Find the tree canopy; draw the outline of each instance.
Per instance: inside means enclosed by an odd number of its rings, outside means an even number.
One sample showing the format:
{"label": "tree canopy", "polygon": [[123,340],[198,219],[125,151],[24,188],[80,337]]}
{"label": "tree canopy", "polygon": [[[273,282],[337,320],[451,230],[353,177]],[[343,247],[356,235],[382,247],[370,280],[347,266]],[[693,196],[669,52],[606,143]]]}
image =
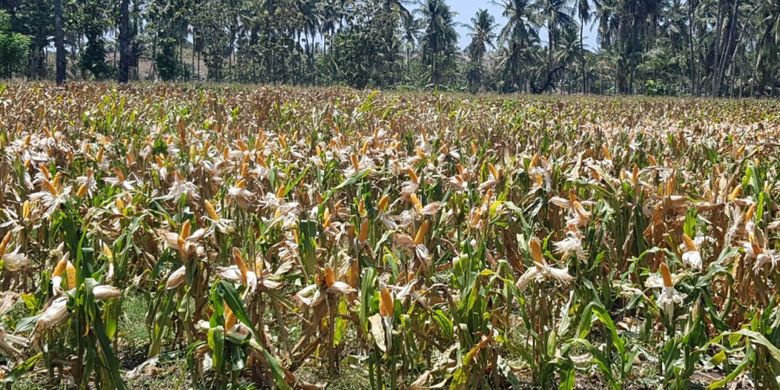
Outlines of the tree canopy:
{"label": "tree canopy", "polygon": [[[346,85],[359,88],[434,88],[455,90],[517,92],[563,92],[729,96],[780,96],[780,0],[494,0],[506,22],[501,26],[487,10],[479,10],[465,27],[469,33],[460,38],[455,13],[445,0],[160,0],[84,1],[40,0],[0,1],[0,77],[54,78],[55,12],[62,10],[63,73],[71,80],[156,80],[234,82],[308,85]],[[598,47],[587,47],[583,35],[592,25],[597,33]]]}

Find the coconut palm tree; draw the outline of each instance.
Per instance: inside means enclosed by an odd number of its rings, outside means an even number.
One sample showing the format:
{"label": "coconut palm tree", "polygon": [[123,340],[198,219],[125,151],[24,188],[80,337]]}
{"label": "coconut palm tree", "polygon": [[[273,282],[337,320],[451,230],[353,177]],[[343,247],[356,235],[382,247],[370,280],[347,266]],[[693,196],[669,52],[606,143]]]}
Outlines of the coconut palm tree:
{"label": "coconut palm tree", "polygon": [[471,24],[465,27],[470,31],[468,35],[472,38],[469,45],[466,49],[472,57],[481,59],[487,51],[488,47],[494,47],[494,42],[496,35],[494,31],[497,26],[495,19],[486,9],[479,9],[473,18],[471,18]]}
{"label": "coconut palm tree", "polygon": [[57,84],[61,84],[65,82],[66,76],[66,65],[64,43],[63,20],[63,11],[62,0],[55,0],[55,5],[54,9],[55,17],[55,37],[56,59],[56,80]]}
{"label": "coconut palm tree", "polygon": [[[649,51],[658,50],[655,52],[670,53],[666,57],[668,65],[676,71],[674,74],[669,74],[670,78],[667,82],[679,86],[682,91],[686,76],[685,74],[690,68],[690,60],[689,53],[687,52],[689,40],[688,38],[687,11],[688,6],[680,0],[671,0],[665,9],[658,27],[659,32]],[[670,73],[672,69],[667,69]],[[678,80],[672,80],[674,78]]]}
{"label": "coconut palm tree", "polygon": [[401,19],[401,38],[405,52],[405,57],[406,77],[409,79],[411,67],[411,59],[414,51],[416,50],[418,42],[418,36],[421,29],[421,20],[415,18],[410,15],[409,17],[405,17]]}
{"label": "coconut palm tree", "polygon": [[[754,87],[758,87],[759,94],[763,94],[769,82],[772,74],[775,74],[774,82],[780,82],[777,75],[777,70],[780,69],[777,65],[780,54],[780,0],[761,0],[757,5],[757,13],[759,20],[757,27],[760,32],[757,43],[755,66],[753,70]],[[771,72],[774,66],[776,72]]]}
{"label": "coconut palm tree", "polygon": [[576,25],[572,16],[574,12],[568,0],[541,0],[534,4],[534,8],[542,17],[548,33],[547,62],[548,71],[550,71],[556,66],[553,55],[555,50],[557,39],[560,34],[560,29],[573,29]]}
{"label": "coconut palm tree", "polygon": [[[566,77],[563,79],[576,79],[576,72],[568,72],[569,65],[578,62],[582,64],[584,60],[584,50],[582,49],[581,42],[575,29],[564,29],[560,31],[556,47],[553,58],[554,63],[559,64],[561,70],[563,70],[564,74],[572,77]],[[571,82],[565,83],[570,86]]]}
{"label": "coconut palm tree", "polygon": [[[580,51],[584,53],[583,34],[585,25],[590,22],[591,18],[590,5],[590,0],[577,0],[577,13],[580,20],[580,27],[579,37],[580,45]],[[583,55],[581,58],[582,84],[582,93],[586,93],[587,83],[587,77],[585,71],[585,58]]]}
{"label": "coconut palm tree", "polygon": [[297,5],[297,10],[300,16],[302,23],[300,26],[304,37],[304,51],[307,60],[306,73],[312,72],[314,65],[315,38],[319,29],[321,18],[320,9],[317,5],[317,0],[298,0]]}
{"label": "coconut palm tree", "polygon": [[412,12],[405,6],[410,2],[407,0],[384,0],[384,5],[386,9],[397,11],[402,18],[412,18]]}
{"label": "coconut palm tree", "polygon": [[598,21],[597,36],[599,44],[601,48],[611,48],[613,42],[616,38],[618,24],[620,0],[594,0],[595,9],[594,16]]}
{"label": "coconut palm tree", "polygon": [[652,37],[657,27],[659,16],[662,10],[662,3],[656,0],[595,0],[596,15],[599,20],[598,36],[600,44],[604,51],[616,62],[615,69],[615,88],[617,93],[633,93],[633,78],[642,53],[647,46],[647,42],[652,42]]}
{"label": "coconut palm tree", "polygon": [[496,37],[495,30],[497,26],[495,22],[495,18],[485,9],[480,9],[471,20],[471,25],[467,26],[471,40],[466,50],[471,61],[471,66],[468,73],[468,77],[469,87],[472,92],[476,92],[481,85],[483,69],[483,59],[487,51],[488,47],[494,48],[494,41]]}
{"label": "coconut palm tree", "polygon": [[120,55],[120,63],[118,75],[118,82],[123,83],[128,82],[130,61],[130,36],[129,0],[121,0],[120,5],[119,49]]}
{"label": "coconut palm tree", "polygon": [[453,60],[458,35],[455,29],[454,14],[444,0],[424,0],[419,3],[419,8],[415,11],[420,14],[424,29],[422,37],[423,63],[430,68],[430,83],[435,87],[441,84],[445,77],[446,73],[453,64]]}
{"label": "coconut palm tree", "polygon": [[343,0],[324,0],[317,3],[317,7],[320,18],[319,29],[320,27],[320,35],[323,39],[323,46],[327,45],[328,48],[331,48],[334,35],[341,25],[346,12],[345,9],[345,5]]}
{"label": "coconut palm tree", "polygon": [[525,83],[521,78],[528,50],[539,40],[538,33],[539,25],[532,14],[529,0],[500,0],[502,1],[493,3],[503,8],[503,15],[507,20],[499,35],[499,40],[504,48],[501,54],[504,72],[508,77],[508,85],[503,89],[508,90],[515,90],[522,89]]}

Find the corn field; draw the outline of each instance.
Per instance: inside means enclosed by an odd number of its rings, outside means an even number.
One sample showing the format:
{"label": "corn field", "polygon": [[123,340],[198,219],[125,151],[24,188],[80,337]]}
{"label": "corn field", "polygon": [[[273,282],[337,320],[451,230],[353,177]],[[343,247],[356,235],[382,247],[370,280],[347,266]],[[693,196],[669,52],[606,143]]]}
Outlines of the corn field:
{"label": "corn field", "polygon": [[[163,354],[176,352],[186,368],[186,388],[323,388],[350,369],[362,379],[353,388],[390,389],[573,388],[780,388],[780,253],[777,249],[780,226],[780,102],[764,100],[495,96],[264,87],[78,84],[64,86],[17,84],[0,86],[0,381],[11,389],[27,377],[43,378],[38,385],[59,388],[131,388]],[[130,298],[144,301],[142,359],[130,366],[124,360],[129,317],[125,309]]]}

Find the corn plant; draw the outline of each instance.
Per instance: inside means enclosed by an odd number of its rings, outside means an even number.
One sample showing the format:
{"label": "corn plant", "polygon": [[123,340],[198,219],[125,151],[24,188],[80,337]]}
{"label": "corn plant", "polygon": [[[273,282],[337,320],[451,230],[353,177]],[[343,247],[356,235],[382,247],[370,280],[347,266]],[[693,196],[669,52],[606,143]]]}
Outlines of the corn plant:
{"label": "corn plant", "polygon": [[[779,248],[778,167],[775,146],[780,111],[775,101],[565,96],[478,96],[465,100],[458,95],[283,87],[73,84],[64,87],[17,82],[0,90],[0,380],[5,384],[46,377],[41,385],[108,388],[143,387],[171,360],[181,363],[181,387],[319,388],[341,379],[359,388],[667,388],[776,387],[780,368],[778,321]],[[124,360],[144,355],[144,362]]]}

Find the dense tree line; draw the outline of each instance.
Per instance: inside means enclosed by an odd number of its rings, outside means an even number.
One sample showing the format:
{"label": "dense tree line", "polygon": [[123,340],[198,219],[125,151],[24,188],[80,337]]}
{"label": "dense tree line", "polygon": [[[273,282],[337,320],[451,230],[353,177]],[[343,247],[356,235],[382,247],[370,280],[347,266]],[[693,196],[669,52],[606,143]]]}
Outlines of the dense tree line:
{"label": "dense tree line", "polygon": [[[149,0],[0,0],[0,77],[86,79],[212,81],[397,88],[444,88],[458,90],[542,93],[549,91],[601,93],[689,94],[715,96],[780,96],[780,0],[497,0],[507,24],[499,26],[491,13],[481,9],[471,19],[466,50],[459,50],[455,14],[444,0]],[[585,48],[583,32],[593,24],[598,34],[598,48]]]}

